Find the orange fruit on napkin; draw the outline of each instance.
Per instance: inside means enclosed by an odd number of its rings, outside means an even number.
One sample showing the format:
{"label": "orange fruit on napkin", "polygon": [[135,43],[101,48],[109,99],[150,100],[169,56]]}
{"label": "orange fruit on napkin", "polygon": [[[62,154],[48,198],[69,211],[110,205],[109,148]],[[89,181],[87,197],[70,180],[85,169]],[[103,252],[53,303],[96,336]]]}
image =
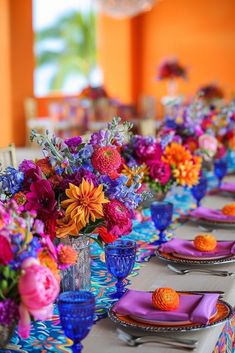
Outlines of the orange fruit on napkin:
{"label": "orange fruit on napkin", "polygon": [[154,307],[163,311],[171,311],[176,310],[179,306],[179,296],[177,292],[174,289],[170,288],[158,288],[153,292],[152,297],[152,303]]}
{"label": "orange fruit on napkin", "polygon": [[211,234],[200,234],[196,236],[194,240],[194,245],[197,250],[207,252],[212,251],[216,248],[217,244],[217,241],[215,237]]}
{"label": "orange fruit on napkin", "polygon": [[229,203],[231,204],[226,204],[222,209],[222,213],[226,215],[233,216],[235,216],[235,203]]}

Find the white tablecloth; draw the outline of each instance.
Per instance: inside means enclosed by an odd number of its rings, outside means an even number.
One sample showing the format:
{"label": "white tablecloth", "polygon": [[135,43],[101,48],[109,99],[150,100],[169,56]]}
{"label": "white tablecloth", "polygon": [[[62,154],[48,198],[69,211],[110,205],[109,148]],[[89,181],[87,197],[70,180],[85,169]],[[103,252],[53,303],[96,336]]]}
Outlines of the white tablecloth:
{"label": "white tablecloth", "polygon": [[[235,306],[235,277],[219,277],[206,274],[196,273],[191,273],[183,276],[175,274],[167,268],[165,263],[161,262],[155,257],[141,267],[139,275],[131,278],[131,288],[139,290],[149,290],[161,286],[169,286],[179,290],[222,290],[225,292],[224,299],[229,302],[232,306]],[[98,321],[93,327],[91,332],[83,342],[84,346],[84,353],[132,353],[136,351],[136,353],[182,353],[181,349],[170,348],[156,343],[146,344],[135,348],[127,346],[118,339],[116,333],[116,326],[109,318]],[[199,341],[198,346],[193,352],[198,353],[212,353],[224,326],[223,324],[216,327],[204,330],[174,334],[177,336],[196,339]],[[192,239],[197,234],[203,231],[197,226],[189,223],[177,229],[175,236],[186,239]],[[219,196],[207,196],[202,205],[214,208],[220,208],[227,203],[232,202],[232,198]],[[217,229],[214,233],[219,240],[235,240],[235,230],[229,230]],[[215,269],[225,269],[235,273],[235,264],[217,265]]]}

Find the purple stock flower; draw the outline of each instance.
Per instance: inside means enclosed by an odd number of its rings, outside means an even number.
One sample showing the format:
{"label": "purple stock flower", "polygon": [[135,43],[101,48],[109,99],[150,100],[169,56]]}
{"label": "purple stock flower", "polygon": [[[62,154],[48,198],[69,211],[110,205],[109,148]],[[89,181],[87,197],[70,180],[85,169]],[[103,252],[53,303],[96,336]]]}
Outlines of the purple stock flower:
{"label": "purple stock flower", "polygon": [[77,149],[78,147],[82,142],[82,138],[79,136],[75,136],[77,137],[73,137],[65,140],[64,143],[68,146],[71,153],[73,154],[77,153]]}
{"label": "purple stock flower", "polygon": [[19,170],[24,173],[33,168],[35,168],[35,163],[33,161],[29,160],[24,160],[20,163],[19,168]]}
{"label": "purple stock flower", "polygon": [[91,135],[90,144],[94,145],[105,146],[109,145],[110,143],[111,131],[107,130],[101,130],[97,132],[96,132]]}
{"label": "purple stock flower", "polygon": [[98,186],[98,180],[96,176],[91,172],[81,167],[79,170],[72,174],[69,174],[65,175],[63,180],[60,185],[60,187],[63,191],[64,190],[69,187],[69,183],[71,183],[77,186],[79,186],[81,183],[83,178],[87,180],[89,182],[93,182],[94,186]]}
{"label": "purple stock flower", "polygon": [[0,325],[5,325],[9,326],[10,325],[15,321],[17,320],[19,314],[18,311],[18,307],[16,303],[11,299],[7,299],[5,300],[0,302]]}

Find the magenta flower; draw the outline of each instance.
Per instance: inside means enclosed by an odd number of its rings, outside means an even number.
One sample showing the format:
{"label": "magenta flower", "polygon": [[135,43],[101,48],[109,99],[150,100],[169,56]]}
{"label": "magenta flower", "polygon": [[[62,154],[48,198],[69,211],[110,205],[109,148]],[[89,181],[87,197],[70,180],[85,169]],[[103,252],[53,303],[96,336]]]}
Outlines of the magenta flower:
{"label": "magenta flower", "polygon": [[135,147],[135,152],[138,158],[141,163],[147,163],[147,161],[152,160],[160,160],[162,155],[162,150],[161,145],[155,142],[154,142],[148,138],[141,138],[137,140],[137,143]]}
{"label": "magenta flower", "polygon": [[41,170],[36,164],[29,160],[24,160],[20,165],[18,169],[24,173],[23,188],[25,190],[29,190],[31,184],[34,182],[42,179],[42,174]]}
{"label": "magenta flower", "polygon": [[30,192],[26,193],[27,202],[25,206],[26,210],[30,211],[34,209],[37,213],[37,215],[40,219],[45,220],[49,218],[52,218],[53,215],[56,210],[56,204],[55,195],[53,190],[49,181],[42,179],[31,184],[30,188]]}
{"label": "magenta flower", "polygon": [[79,170],[72,174],[70,174],[64,175],[64,179],[62,181],[60,185],[60,189],[64,190],[68,188],[70,183],[75,185],[78,186],[82,183],[82,179],[84,178],[86,180],[90,183],[91,182],[95,185],[93,186],[98,186],[99,183],[96,176],[90,171],[85,169],[81,167]]}
{"label": "magenta flower", "polygon": [[158,161],[156,160],[149,163],[148,164],[150,177],[161,184],[164,185],[168,182],[171,176],[171,170],[170,165],[162,161]]}
{"label": "magenta flower", "polygon": [[115,236],[120,237],[120,236],[129,234],[131,232],[132,228],[131,214],[125,205],[119,201],[114,199],[115,200],[112,200],[108,203],[103,206],[104,209],[104,213],[107,224],[107,228],[108,232],[109,232]]}
{"label": "magenta flower", "polygon": [[70,152],[74,154],[77,153],[78,147],[82,142],[82,138],[79,136],[75,137],[74,137],[67,139],[64,141],[65,143],[69,148]]}

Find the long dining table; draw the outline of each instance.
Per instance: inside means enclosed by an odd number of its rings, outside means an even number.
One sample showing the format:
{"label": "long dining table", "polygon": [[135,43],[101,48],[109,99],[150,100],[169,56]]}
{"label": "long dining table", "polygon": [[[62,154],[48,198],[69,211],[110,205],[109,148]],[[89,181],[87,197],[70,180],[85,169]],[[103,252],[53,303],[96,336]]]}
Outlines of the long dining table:
{"label": "long dining table", "polygon": [[[131,238],[136,240],[139,247],[137,263],[129,279],[128,288],[139,290],[153,290],[159,287],[170,287],[182,291],[224,291],[224,300],[235,307],[235,277],[219,277],[208,274],[194,272],[184,275],[179,275],[173,272],[167,267],[167,263],[159,260],[156,256],[151,256],[148,252],[148,244],[157,234],[152,222],[149,220],[142,223],[135,222]],[[92,273],[93,277],[92,288],[97,297],[96,322],[88,336],[83,341],[83,353],[132,353],[136,350],[140,353],[182,353],[182,349],[174,348],[158,343],[148,343],[135,348],[128,346],[119,339],[116,332],[117,327],[107,316],[107,311],[114,302],[107,296],[114,288],[114,280],[107,272],[101,251],[94,247],[92,251]],[[21,340],[16,333],[6,350],[0,350],[7,353],[16,352],[32,352],[36,353],[57,352],[70,352],[71,341],[65,337],[60,326],[58,314],[55,309],[55,315],[48,323],[35,323],[29,340]],[[194,331],[170,333],[171,336],[196,339],[198,343],[195,353],[229,353],[235,351],[235,315],[231,320],[211,328]],[[195,235],[203,232],[199,225],[189,221],[183,224],[179,222],[175,223],[174,236],[184,239],[193,239]],[[233,201],[232,196],[224,196],[218,193],[205,196],[202,202],[204,206],[218,209]],[[170,199],[174,198],[175,214],[183,213],[192,206],[194,202],[189,192],[185,194],[170,195]],[[235,240],[235,229],[218,229],[213,230],[217,240]],[[216,265],[216,269],[227,270],[235,273],[235,263]],[[128,331],[132,333],[141,334],[141,332]],[[235,176],[228,179],[235,181]]]}

